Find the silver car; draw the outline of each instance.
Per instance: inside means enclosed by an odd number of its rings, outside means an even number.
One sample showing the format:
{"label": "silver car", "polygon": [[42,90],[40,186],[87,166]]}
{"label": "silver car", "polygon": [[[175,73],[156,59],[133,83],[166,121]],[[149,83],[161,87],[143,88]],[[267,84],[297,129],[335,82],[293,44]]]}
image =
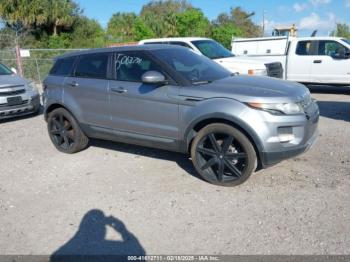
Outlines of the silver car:
{"label": "silver car", "polygon": [[147,45],[93,50],[70,54],[57,58],[54,66],[44,82],[44,110],[50,138],[57,149],[66,153],[75,153],[88,147],[89,138],[103,139],[135,144],[185,153],[190,153],[194,166],[201,178],[211,183],[226,186],[233,186],[243,183],[257,168],[264,168],[300,154],[307,150],[316,140],[319,115],[318,106],[311,97],[307,88],[300,84],[264,77],[236,76],[208,58],[196,54],[187,48],[164,45]]}
{"label": "silver car", "polygon": [[40,109],[40,97],[37,88],[31,83],[15,74],[14,72],[4,65],[0,63],[0,120],[18,116],[32,114],[37,113]]}

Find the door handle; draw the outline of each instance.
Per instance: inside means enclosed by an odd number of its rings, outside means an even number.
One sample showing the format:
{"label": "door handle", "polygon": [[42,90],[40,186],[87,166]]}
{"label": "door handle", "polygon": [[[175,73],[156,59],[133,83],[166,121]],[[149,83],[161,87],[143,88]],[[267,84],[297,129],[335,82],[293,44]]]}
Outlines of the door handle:
{"label": "door handle", "polygon": [[72,82],[68,84],[73,87],[78,87],[79,85],[76,81],[72,81]]}
{"label": "door handle", "polygon": [[313,63],[318,64],[322,63],[322,60],[314,60]]}
{"label": "door handle", "polygon": [[120,94],[127,93],[127,90],[121,87],[117,87],[119,88],[111,88],[111,91],[114,92],[119,93]]}

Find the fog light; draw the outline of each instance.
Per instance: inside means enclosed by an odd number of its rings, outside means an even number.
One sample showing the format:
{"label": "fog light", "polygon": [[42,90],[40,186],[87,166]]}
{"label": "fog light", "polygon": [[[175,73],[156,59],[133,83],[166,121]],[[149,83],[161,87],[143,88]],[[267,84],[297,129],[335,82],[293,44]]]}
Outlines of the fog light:
{"label": "fog light", "polygon": [[293,128],[291,127],[279,127],[278,130],[278,136],[281,143],[291,142],[292,141],[296,138],[295,137],[293,133]]}
{"label": "fog light", "polygon": [[280,134],[279,137],[281,143],[291,142],[295,138],[293,134]]}

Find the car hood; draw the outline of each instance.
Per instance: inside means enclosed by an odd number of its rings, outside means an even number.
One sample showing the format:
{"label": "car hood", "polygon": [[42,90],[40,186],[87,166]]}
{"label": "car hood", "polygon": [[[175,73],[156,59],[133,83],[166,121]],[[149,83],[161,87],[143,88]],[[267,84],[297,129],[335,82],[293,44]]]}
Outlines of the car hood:
{"label": "car hood", "polygon": [[0,75],[0,88],[7,88],[21,86],[25,86],[27,82],[26,81],[26,80],[18,76],[18,75],[13,74],[11,75]]}
{"label": "car hood", "polygon": [[293,82],[275,79],[276,78],[249,76],[235,76],[226,78],[212,82],[212,83],[193,86],[182,88],[179,95],[202,99],[219,98],[228,98],[237,100],[243,102],[279,103],[286,103],[300,101],[304,99],[306,95],[310,95],[308,89],[303,85]]}

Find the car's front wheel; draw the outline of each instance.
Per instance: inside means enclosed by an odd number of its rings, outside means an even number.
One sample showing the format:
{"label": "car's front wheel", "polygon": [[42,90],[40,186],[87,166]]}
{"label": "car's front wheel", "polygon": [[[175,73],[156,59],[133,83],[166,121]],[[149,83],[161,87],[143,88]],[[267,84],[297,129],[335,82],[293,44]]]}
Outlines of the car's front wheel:
{"label": "car's front wheel", "polygon": [[257,164],[257,158],[255,150],[249,139],[239,130],[229,125],[223,124],[210,124],[199,131],[192,144],[191,151],[191,155],[194,166],[199,175],[205,180],[213,184],[224,186],[235,186],[245,182],[254,171]]}
{"label": "car's front wheel", "polygon": [[58,108],[51,112],[48,116],[48,130],[50,138],[55,147],[60,151],[65,153],[72,154],[80,151],[86,148],[88,146],[89,138],[84,134],[75,118],[66,110],[63,108]]}

